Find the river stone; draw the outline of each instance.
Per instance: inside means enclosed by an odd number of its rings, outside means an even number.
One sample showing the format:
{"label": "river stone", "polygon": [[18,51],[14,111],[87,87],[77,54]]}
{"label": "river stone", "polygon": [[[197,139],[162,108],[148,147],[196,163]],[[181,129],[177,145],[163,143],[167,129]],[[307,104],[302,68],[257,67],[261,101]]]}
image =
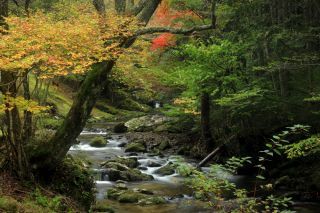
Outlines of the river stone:
{"label": "river stone", "polygon": [[129,169],[129,170],[121,172],[120,175],[120,176],[122,180],[131,181],[149,181],[154,179],[151,175],[143,174],[140,170],[136,169]]}
{"label": "river stone", "polygon": [[125,125],[128,129],[128,131],[144,132],[153,130],[157,127],[163,124],[172,120],[173,119],[162,115],[146,115],[148,116],[144,116],[137,118],[132,119],[125,123]]}
{"label": "river stone", "polygon": [[127,144],[125,148],[125,152],[145,152],[146,150],[145,146],[143,144],[135,142]]}
{"label": "river stone", "polygon": [[163,197],[157,196],[152,196],[154,197],[150,197],[139,200],[138,204],[141,205],[149,205],[164,204],[166,203],[166,201]]}
{"label": "river stone", "polygon": [[106,194],[108,199],[114,199],[114,200],[118,199],[118,197],[125,191],[114,188],[109,189],[107,190],[107,194]]}
{"label": "river stone", "polygon": [[124,147],[128,144],[125,142],[121,143],[117,146],[120,147]]}
{"label": "river stone", "polygon": [[115,188],[122,190],[126,190],[129,188],[123,183],[119,183],[115,185]]}
{"label": "river stone", "polygon": [[159,148],[158,146],[159,150],[163,150],[162,151],[171,147],[170,143],[169,142],[165,140],[166,141],[162,141],[159,146]]}
{"label": "river stone", "polygon": [[138,167],[139,170],[142,170],[145,171],[149,169],[146,167],[140,166],[142,167]]}
{"label": "river stone", "polygon": [[117,162],[109,162],[105,164],[105,168],[110,168],[121,171],[125,171],[129,169],[130,168],[125,165]]}
{"label": "river stone", "polygon": [[118,198],[117,200],[121,203],[136,203],[140,200],[138,199],[142,199],[145,197],[139,193],[133,192],[132,190],[128,190],[128,191],[123,192]]}
{"label": "river stone", "polygon": [[104,166],[111,162],[114,162],[122,164],[130,168],[136,168],[139,164],[138,160],[136,160],[138,159],[134,157],[126,158],[119,157],[117,158],[103,162],[102,164],[101,162],[101,166]]}
{"label": "river stone", "polygon": [[154,192],[151,191],[147,189],[139,189],[139,192],[142,194],[150,195],[154,195]]}
{"label": "river stone", "polygon": [[171,175],[175,173],[175,170],[172,164],[168,164],[156,170],[155,173],[156,174],[163,176]]}
{"label": "river stone", "polygon": [[152,160],[148,161],[147,166],[150,167],[161,167],[162,165],[154,161],[150,161]]}
{"label": "river stone", "polygon": [[120,171],[115,169],[111,169],[113,168],[110,169],[107,171],[108,175],[110,181],[116,181],[121,179]]}

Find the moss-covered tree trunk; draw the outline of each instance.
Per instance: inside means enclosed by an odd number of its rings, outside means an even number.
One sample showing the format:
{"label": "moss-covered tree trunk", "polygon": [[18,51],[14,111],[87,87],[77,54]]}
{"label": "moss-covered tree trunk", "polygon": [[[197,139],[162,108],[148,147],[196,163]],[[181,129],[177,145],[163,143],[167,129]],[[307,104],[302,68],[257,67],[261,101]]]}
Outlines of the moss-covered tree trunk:
{"label": "moss-covered tree trunk", "polygon": [[212,139],[210,120],[210,113],[211,109],[210,102],[210,94],[207,92],[203,92],[201,95],[201,139],[204,143],[207,149],[210,151],[214,148],[213,137]]}
{"label": "moss-covered tree trunk", "polygon": [[[79,90],[79,91],[75,98],[72,106],[63,123],[49,143],[47,147],[45,147],[46,152],[42,152],[42,154],[33,156],[31,162],[34,166],[47,169],[55,167],[64,158],[71,146],[75,144],[76,139],[83,129],[99,96],[103,90],[104,86],[106,86],[108,81],[108,74],[110,74],[114,65],[115,65],[116,61],[113,60],[107,61],[94,65],[93,69],[87,75]],[[150,0],[138,16],[141,22],[147,23],[157,8],[161,1],[162,0]],[[136,38],[132,38],[122,44],[122,48],[129,48],[134,42]]]}
{"label": "moss-covered tree trunk", "polygon": [[115,10],[116,10],[118,14],[123,14],[125,12],[126,8],[126,0],[115,0]]}

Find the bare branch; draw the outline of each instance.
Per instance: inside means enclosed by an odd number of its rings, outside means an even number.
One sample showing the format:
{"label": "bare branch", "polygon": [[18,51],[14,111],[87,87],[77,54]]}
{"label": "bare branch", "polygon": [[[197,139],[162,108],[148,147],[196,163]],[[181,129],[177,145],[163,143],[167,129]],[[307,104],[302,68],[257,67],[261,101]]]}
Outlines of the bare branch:
{"label": "bare branch", "polygon": [[207,30],[214,29],[214,26],[212,25],[200,25],[202,26],[197,26],[187,29],[183,28],[179,28],[161,27],[155,27],[145,28],[137,31],[134,35],[135,36],[139,36],[147,34],[160,33],[164,33],[166,32],[174,34],[180,34],[187,35],[197,31],[202,31]]}

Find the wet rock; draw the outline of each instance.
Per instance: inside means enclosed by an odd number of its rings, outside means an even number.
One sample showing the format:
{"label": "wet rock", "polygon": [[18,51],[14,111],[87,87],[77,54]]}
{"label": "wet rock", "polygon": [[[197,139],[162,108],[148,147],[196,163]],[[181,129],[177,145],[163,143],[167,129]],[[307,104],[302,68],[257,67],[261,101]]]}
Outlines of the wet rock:
{"label": "wet rock", "polygon": [[148,161],[147,164],[148,167],[158,167],[163,166],[161,164],[154,161]]}
{"label": "wet rock", "polygon": [[115,213],[115,211],[111,206],[110,208],[109,204],[101,202],[98,202],[96,205],[92,206],[91,210],[94,212],[100,212],[111,213]]}
{"label": "wet rock", "polygon": [[175,170],[173,165],[169,163],[169,164],[166,165],[156,170],[155,173],[156,174],[163,176],[171,175],[175,173]]}
{"label": "wet rock", "polygon": [[121,171],[125,171],[129,169],[130,168],[125,165],[117,162],[109,162],[104,165],[106,168],[110,168]]}
{"label": "wet rock", "polygon": [[121,183],[126,184],[127,182],[128,181],[118,180],[116,182],[117,184]]}
{"label": "wet rock", "polygon": [[155,194],[153,192],[147,189],[139,189],[139,192],[142,194],[151,195]]}
{"label": "wet rock", "polygon": [[123,180],[130,181],[149,181],[154,179],[153,176],[145,174],[144,174],[140,171],[137,169],[129,169],[129,170],[121,172],[120,174],[120,178]]}
{"label": "wet rock", "polygon": [[120,171],[115,169],[110,169],[107,171],[109,178],[109,180],[112,181],[116,181],[121,179]]}
{"label": "wet rock", "polygon": [[129,153],[128,156],[138,156],[138,154],[136,153]]}
{"label": "wet rock", "polygon": [[102,164],[101,162],[101,166],[105,166],[107,163],[114,162],[122,164],[130,168],[136,168],[139,164],[138,160],[136,160],[138,159],[133,157],[127,158],[117,157],[119,158],[117,158],[103,162]]}
{"label": "wet rock", "polygon": [[153,205],[162,204],[166,203],[166,201],[163,197],[157,196],[152,196],[154,197],[150,197],[139,200],[139,203],[137,204],[142,205]]}
{"label": "wet rock", "polygon": [[134,142],[132,143],[127,144],[125,148],[125,152],[145,152],[146,150],[145,146],[141,143]]}
{"label": "wet rock", "polygon": [[162,151],[171,147],[170,143],[168,141],[164,141],[162,142],[161,142],[159,146],[159,150],[161,150]]}
{"label": "wet rock", "polygon": [[143,195],[140,194],[132,191],[130,190],[123,192],[118,198],[117,200],[121,203],[136,203],[140,200],[138,199],[143,199]]}
{"label": "wet rock", "polygon": [[125,142],[121,143],[117,146],[120,147],[124,147],[128,144]]}
{"label": "wet rock", "polygon": [[116,125],[115,124],[113,131],[116,133],[123,133],[127,132],[128,128],[124,123],[120,123]]}
{"label": "wet rock", "polygon": [[146,115],[148,116],[144,116],[137,118],[132,119],[125,123],[125,125],[128,129],[128,131],[132,131],[141,132],[151,131],[157,128],[158,126],[163,125],[163,124],[172,120],[173,119],[162,115]]}
{"label": "wet rock", "polygon": [[115,188],[122,190],[126,190],[129,188],[125,185],[127,184],[121,183],[119,183],[115,185]]}
{"label": "wet rock", "polygon": [[138,167],[139,170],[142,170],[145,171],[149,169],[146,167],[140,166],[142,167]]}
{"label": "wet rock", "polygon": [[184,196],[183,194],[177,194],[179,195],[175,195],[169,198],[169,200],[181,199],[185,197]]}

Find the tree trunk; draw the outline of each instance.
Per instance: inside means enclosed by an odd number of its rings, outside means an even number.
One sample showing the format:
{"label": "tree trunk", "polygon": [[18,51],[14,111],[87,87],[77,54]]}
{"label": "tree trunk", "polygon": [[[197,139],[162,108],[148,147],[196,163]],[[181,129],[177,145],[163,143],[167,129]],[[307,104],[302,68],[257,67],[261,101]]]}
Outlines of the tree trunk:
{"label": "tree trunk", "polygon": [[124,14],[124,13],[126,9],[126,0],[115,0],[115,10],[116,10],[118,14]]}
{"label": "tree trunk", "polygon": [[210,96],[208,92],[203,92],[201,95],[201,138],[202,140],[205,144],[207,149],[211,150],[214,146],[210,128],[210,112],[211,108],[210,107]]}
{"label": "tree trunk", "polygon": [[[22,139],[23,137],[23,142],[26,143],[28,142],[32,134],[32,113],[26,110],[25,112],[24,110],[24,119],[23,130],[23,134]],[[26,73],[23,80],[23,81],[24,99],[29,100],[31,99],[30,91],[29,86],[29,82],[28,73]]]}
{"label": "tree trunk", "polygon": [[[71,108],[62,125],[50,141],[46,149],[48,153],[42,156],[38,156],[31,160],[31,163],[33,163],[38,167],[48,169],[53,168],[60,162],[61,162],[67,153],[71,146],[75,144],[76,139],[82,131],[100,94],[108,80],[108,75],[117,61],[110,60],[112,61],[107,61],[94,65],[93,69],[87,75],[79,90]],[[151,0],[142,11],[142,15],[139,16],[140,21],[147,23],[148,22],[162,0]],[[125,47],[130,47],[134,43],[135,38],[130,39],[121,46]],[[38,165],[35,163],[41,163]]]}
{"label": "tree trunk", "polygon": [[134,2],[135,4],[134,0],[127,0],[127,8],[130,10],[134,8],[135,5]]}

